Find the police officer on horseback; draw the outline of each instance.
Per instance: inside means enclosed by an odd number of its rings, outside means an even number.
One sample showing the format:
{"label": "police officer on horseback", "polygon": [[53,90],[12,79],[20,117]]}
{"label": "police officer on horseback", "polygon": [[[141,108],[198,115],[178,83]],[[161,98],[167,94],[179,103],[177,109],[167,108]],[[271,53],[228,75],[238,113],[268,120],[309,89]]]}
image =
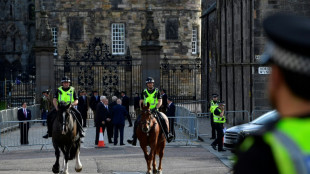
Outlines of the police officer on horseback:
{"label": "police officer on horseback", "polygon": [[64,76],[61,81],[62,85],[56,91],[53,100],[53,104],[55,108],[49,114],[47,118],[48,131],[46,135],[42,137],[45,138],[52,137],[52,133],[53,123],[55,119],[56,115],[56,113],[58,110],[58,104],[61,102],[65,102],[65,103],[73,105],[73,106],[70,111],[74,117],[77,121],[78,129],[79,134],[81,138],[84,137],[82,125],[83,123],[82,117],[78,110],[74,107],[76,107],[78,103],[78,97],[74,88],[75,87],[70,86],[70,79],[66,76]]}
{"label": "police officer on horseback", "polygon": [[[159,88],[154,88],[154,85],[155,81],[152,77],[148,77],[146,80],[146,82],[147,88],[143,90],[142,94],[141,92],[140,108],[143,103],[145,106],[148,102],[150,104],[150,108],[152,113],[153,113],[159,124],[161,128],[161,129],[165,136],[168,143],[172,142],[173,136],[169,131],[167,125],[164,118],[163,118],[161,114],[158,110],[162,103],[161,95],[158,89]],[[131,140],[127,140],[127,142],[135,146],[136,144],[137,139],[136,132],[137,127],[140,120],[141,115],[139,115],[134,125],[134,130],[132,138],[134,138]]]}

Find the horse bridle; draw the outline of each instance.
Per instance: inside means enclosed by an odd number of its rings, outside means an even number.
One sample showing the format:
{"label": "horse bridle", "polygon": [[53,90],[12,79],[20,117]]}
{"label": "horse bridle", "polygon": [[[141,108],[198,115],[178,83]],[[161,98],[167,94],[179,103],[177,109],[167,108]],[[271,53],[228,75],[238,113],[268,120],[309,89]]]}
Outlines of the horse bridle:
{"label": "horse bridle", "polygon": [[149,114],[151,118],[151,120],[147,122],[141,122],[141,124],[145,124],[146,123],[150,128],[147,132],[146,132],[142,130],[143,132],[147,134],[147,136],[149,136],[149,132],[154,128],[155,128],[156,123],[157,124],[156,120],[153,126],[151,128],[151,122],[154,118],[155,120],[155,118],[150,112],[150,110],[145,110],[144,113],[147,114],[149,113]]}

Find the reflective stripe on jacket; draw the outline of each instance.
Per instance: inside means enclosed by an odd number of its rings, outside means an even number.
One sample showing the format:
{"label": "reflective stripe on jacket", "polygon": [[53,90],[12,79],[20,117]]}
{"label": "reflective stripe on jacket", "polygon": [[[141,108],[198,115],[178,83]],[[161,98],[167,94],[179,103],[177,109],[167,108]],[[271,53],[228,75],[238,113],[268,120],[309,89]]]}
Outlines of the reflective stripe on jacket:
{"label": "reflective stripe on jacket", "polygon": [[[225,123],[226,121],[226,120],[225,116],[221,117],[220,115],[215,115],[214,111],[216,110],[214,108],[213,115],[214,123]],[[221,112],[222,112],[219,108],[218,110]],[[217,106],[216,108],[218,108]]]}
{"label": "reflective stripe on jacket", "polygon": [[157,95],[159,91],[156,87],[154,91],[154,92],[150,94],[147,89],[144,89],[144,105],[147,105],[148,102],[150,105],[150,109],[154,109],[156,106],[158,102]]}
{"label": "reflective stripe on jacket", "polygon": [[213,115],[214,110],[218,107],[218,103],[213,101],[214,100],[211,100],[210,105],[211,105],[210,107],[210,111]]}
{"label": "reflective stripe on jacket", "polygon": [[[276,164],[279,174],[310,174],[310,142],[309,138],[310,130],[310,118],[283,118],[276,124],[274,129],[263,134],[262,137],[264,141],[270,148]],[[247,137],[240,147],[240,151],[248,151],[255,142],[254,137]]]}
{"label": "reflective stripe on jacket", "polygon": [[61,102],[62,101],[68,104],[69,104],[73,103],[74,99],[73,98],[74,91],[74,87],[69,87],[71,88],[67,91],[64,91],[62,88],[62,86],[57,89],[60,91],[60,92],[58,96],[58,102]]}

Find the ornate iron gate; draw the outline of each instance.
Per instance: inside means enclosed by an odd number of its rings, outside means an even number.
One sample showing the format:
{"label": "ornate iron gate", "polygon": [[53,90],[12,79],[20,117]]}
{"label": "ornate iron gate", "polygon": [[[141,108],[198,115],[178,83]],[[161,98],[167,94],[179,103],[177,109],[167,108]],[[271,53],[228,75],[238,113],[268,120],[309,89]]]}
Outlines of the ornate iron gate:
{"label": "ornate iron gate", "polygon": [[162,61],[161,66],[161,88],[165,89],[168,96],[172,98],[177,102],[193,101],[200,99],[201,93],[201,62],[200,58],[193,59],[179,60],[169,60],[165,55]]}
{"label": "ornate iron gate", "polygon": [[117,55],[112,55],[109,51],[109,46],[102,42],[102,38],[98,37],[95,37],[92,43],[89,44],[86,52],[81,56],[76,56],[72,58],[67,48],[63,57],[63,61],[57,62],[55,66],[55,77],[56,83],[55,90],[60,84],[61,79],[64,75],[70,77],[71,81],[71,85],[75,87],[78,91],[85,89],[88,93],[94,90],[98,90],[99,95],[105,95],[109,97],[114,95],[119,96],[121,91],[127,91],[127,95],[131,96],[132,86],[131,88],[132,80],[131,82],[132,68],[132,58],[130,54],[129,48],[127,48],[127,54],[122,56]]}

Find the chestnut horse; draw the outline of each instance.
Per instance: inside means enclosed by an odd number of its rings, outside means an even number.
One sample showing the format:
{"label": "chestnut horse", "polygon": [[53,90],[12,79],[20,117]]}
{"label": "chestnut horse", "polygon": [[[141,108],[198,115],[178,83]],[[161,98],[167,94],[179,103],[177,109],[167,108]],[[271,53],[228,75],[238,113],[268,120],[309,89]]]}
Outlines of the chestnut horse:
{"label": "chestnut horse", "polygon": [[[148,103],[147,102],[147,106],[142,106],[141,119],[136,132],[137,134],[137,138],[139,139],[140,145],[144,153],[144,156],[147,163],[147,170],[146,174],[150,174],[152,173],[151,162],[153,162],[152,164],[153,168],[153,172],[154,174],[158,173],[161,174],[162,172],[162,160],[164,153],[164,149],[166,144],[166,140],[163,133],[160,128],[160,126],[157,120],[151,112],[149,108],[150,104]],[[156,169],[156,161],[155,156],[158,155],[159,157],[159,162],[158,169]],[[166,124],[169,126],[168,120],[166,116],[162,113],[166,121]],[[147,146],[151,147],[150,148],[150,152],[148,154]]]}
{"label": "chestnut horse", "polygon": [[56,160],[55,164],[53,166],[52,171],[55,173],[59,173],[59,168],[60,168],[59,164],[60,150],[63,152],[64,158],[63,164],[63,168],[61,172],[63,174],[68,174],[68,160],[72,160],[72,159],[76,158],[76,163],[75,170],[79,173],[82,169],[82,164],[81,164],[79,156],[80,152],[80,138],[77,134],[77,123],[72,114],[70,111],[71,107],[70,103],[68,105],[63,102],[59,102],[61,103],[58,105],[58,109],[56,118],[53,124],[52,142],[55,150]]}

